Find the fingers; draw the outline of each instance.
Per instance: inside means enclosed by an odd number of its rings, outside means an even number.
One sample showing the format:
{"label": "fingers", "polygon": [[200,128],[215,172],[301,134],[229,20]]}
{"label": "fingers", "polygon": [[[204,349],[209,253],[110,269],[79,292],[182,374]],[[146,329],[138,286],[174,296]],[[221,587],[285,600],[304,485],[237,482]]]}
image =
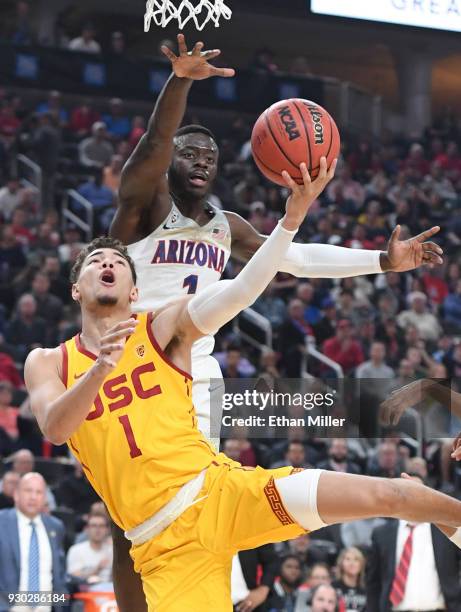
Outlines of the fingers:
{"label": "fingers", "polygon": [[168,47],[164,45],[161,46],[161,51],[171,62],[175,62],[178,58],[174,52]]}
{"label": "fingers", "polygon": [[440,231],[440,226],[435,226],[430,229],[423,232],[416,236],[414,239],[415,240],[421,243],[425,242],[428,238],[430,238],[434,235]]}
{"label": "fingers", "polygon": [[423,254],[422,258],[424,263],[426,264],[433,265],[439,265],[443,264],[443,258],[438,255],[429,251],[424,251]]}
{"label": "fingers", "polygon": [[402,479],[410,480],[413,478],[410,475],[405,472],[403,472],[402,471],[401,476]]}
{"label": "fingers", "polygon": [[292,178],[286,170],[282,171],[282,176],[287,185],[292,191],[293,192],[297,192],[299,187],[299,186]]}
{"label": "fingers", "polygon": [[334,177],[338,161],[338,160],[339,159],[335,158],[332,163],[329,170],[328,169],[327,179],[329,183]]}
{"label": "fingers", "polygon": [[187,55],[187,46],[185,40],[185,38],[183,34],[178,34],[177,38],[179,51],[180,56],[184,56]]}
{"label": "fingers", "polygon": [[196,56],[201,56],[201,52],[204,46],[204,43],[200,41],[195,44],[191,53],[191,55]]}
{"label": "fingers", "polygon": [[113,343],[105,344],[105,343],[101,345],[100,352],[102,353],[109,354],[112,352],[119,351],[124,349],[124,344],[122,343]]}
{"label": "fingers", "polygon": [[390,243],[398,241],[400,236],[401,230],[401,226],[399,225],[397,225],[394,229],[391,235],[389,242]]}
{"label": "fingers", "polygon": [[320,167],[317,179],[323,181],[326,179],[327,175],[327,161],[325,156],[322,156],[319,163]]}
{"label": "fingers", "polygon": [[122,339],[134,332],[139,322],[134,319],[130,319],[119,323],[111,329],[108,332],[101,340],[102,343],[108,343],[117,342],[117,340]]}
{"label": "fingers", "polygon": [[[304,188],[307,190],[309,187],[311,183],[311,179],[308,171],[307,166],[303,161],[300,165],[301,174],[302,174]],[[326,159],[325,162],[326,164]]]}
{"label": "fingers", "polygon": [[215,76],[227,78],[232,77],[235,75],[235,70],[230,68],[219,68],[214,66],[210,66],[210,74],[211,76]]}
{"label": "fingers", "polygon": [[202,57],[203,57],[208,61],[212,59],[213,59],[221,54],[221,50],[217,49],[212,50],[206,51],[201,53]]}
{"label": "fingers", "polygon": [[424,242],[422,246],[423,246],[424,250],[427,251],[433,252],[438,254],[441,255],[443,254],[443,250],[440,246],[435,243],[431,241],[427,242]]}

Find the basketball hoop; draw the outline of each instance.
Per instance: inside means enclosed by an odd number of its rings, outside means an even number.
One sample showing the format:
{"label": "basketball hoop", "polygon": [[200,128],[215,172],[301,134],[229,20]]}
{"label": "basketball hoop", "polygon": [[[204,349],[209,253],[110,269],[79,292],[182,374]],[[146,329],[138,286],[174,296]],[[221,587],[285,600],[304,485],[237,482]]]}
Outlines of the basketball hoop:
{"label": "basketball hoop", "polygon": [[144,18],[144,31],[148,33],[152,18],[158,26],[165,27],[172,19],[177,19],[181,30],[192,19],[198,31],[202,30],[210,21],[214,22],[215,27],[219,27],[219,19],[222,17],[227,20],[231,19],[232,13],[230,8],[225,4],[224,0],[200,0],[196,7],[191,0],[147,0],[146,5],[146,10]]}

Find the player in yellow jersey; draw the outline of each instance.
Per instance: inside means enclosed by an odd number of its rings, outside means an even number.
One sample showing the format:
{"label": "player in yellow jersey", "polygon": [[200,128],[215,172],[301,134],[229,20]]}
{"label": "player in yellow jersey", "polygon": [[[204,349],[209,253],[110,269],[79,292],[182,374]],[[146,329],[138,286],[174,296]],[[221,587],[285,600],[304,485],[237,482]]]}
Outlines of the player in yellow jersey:
{"label": "player in yellow jersey", "polygon": [[300,165],[305,184],[298,186],[284,173],[292,192],[286,203],[286,214],[274,232],[235,279],[217,282],[195,296],[181,298],[152,314],[131,315],[131,304],[137,300],[136,275],[133,264],[122,244],[111,238],[96,239],[79,255],[72,272],[72,295],[82,309],[82,332],[60,348],[34,350],[27,359],[25,373],[32,409],[45,436],[56,444],[67,442],[115,520],[132,544],[131,555],[142,580],[149,612],[231,612],[230,575],[232,557],[236,551],[290,538],[332,523],[385,515],[416,522],[430,521],[457,528],[461,525],[461,502],[411,481],[373,478],[312,469],[293,473],[290,468],[247,470],[221,453],[217,456],[197,427],[191,396],[191,345],[203,335],[213,333],[256,299],[269,283],[313,201],[334,174],[323,157],[319,177],[311,184],[305,163]]}

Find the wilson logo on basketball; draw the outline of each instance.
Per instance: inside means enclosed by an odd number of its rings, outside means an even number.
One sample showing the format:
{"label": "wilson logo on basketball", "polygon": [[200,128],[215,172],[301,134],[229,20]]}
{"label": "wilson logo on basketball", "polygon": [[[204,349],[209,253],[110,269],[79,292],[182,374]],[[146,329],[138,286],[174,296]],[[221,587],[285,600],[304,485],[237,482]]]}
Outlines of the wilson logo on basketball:
{"label": "wilson logo on basketball", "polygon": [[322,122],[322,118],[323,116],[316,106],[307,106],[308,109],[311,115],[313,123],[314,132],[315,140],[315,144],[324,144],[324,134]]}
{"label": "wilson logo on basketball", "polygon": [[288,106],[285,106],[280,109],[279,113],[280,119],[283,124],[290,141],[292,141],[300,137],[300,133],[297,128],[296,123],[294,120],[290,110]]}

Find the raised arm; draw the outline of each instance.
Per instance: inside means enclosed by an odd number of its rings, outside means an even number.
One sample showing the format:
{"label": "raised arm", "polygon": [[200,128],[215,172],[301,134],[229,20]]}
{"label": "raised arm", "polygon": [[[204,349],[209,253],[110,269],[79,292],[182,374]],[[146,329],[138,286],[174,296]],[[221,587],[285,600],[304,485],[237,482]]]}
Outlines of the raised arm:
{"label": "raised arm", "polygon": [[229,77],[234,75],[234,70],[214,67],[207,62],[220,54],[219,50],[202,51],[203,42],[196,43],[192,51],[188,53],[184,35],[179,33],[178,38],[179,55],[177,56],[166,46],[162,46],[162,51],[171,61],[173,71],[159,96],[146,131],[122,170],[119,194],[119,204],[109,233],[127,244],[134,241],[144,209],[154,206],[150,213],[151,224],[155,228],[168,213],[169,207],[167,172],[173,156],[174,136],[181,124],[185,113],[188,94],[194,80],[201,80],[214,76]]}
{"label": "raised arm", "polygon": [[302,186],[296,184],[285,171],[283,175],[292,192],[287,201],[285,216],[265,242],[235,279],[220,281],[208,287],[190,300],[174,304],[166,309],[153,320],[153,330],[161,346],[167,347],[173,338],[180,338],[182,342],[172,344],[181,346],[177,352],[185,352],[182,347],[187,346],[203,335],[213,334],[222,326],[255,301],[264,290],[277,272],[280,263],[305,217],[309,208],[334,175],[335,163],[327,170],[326,158],[322,157],[319,177],[311,184],[306,164],[302,163],[300,167],[304,182]]}
{"label": "raised arm", "polygon": [[[294,243],[290,245],[286,255],[280,264],[279,271],[289,273],[301,278],[344,278],[390,271],[408,271],[427,264],[431,265],[444,263],[441,257],[442,249],[429,239],[441,229],[434,227],[410,239],[403,241],[399,240],[400,226],[396,226],[392,234],[386,251],[355,249],[323,244],[306,244]],[[231,229],[232,237],[232,255],[242,261],[247,261],[264,242],[268,238],[260,234],[246,221],[236,213],[226,212]]]}
{"label": "raised arm", "polygon": [[115,367],[122,354],[126,337],[132,334],[137,324],[136,320],[130,319],[114,326],[101,340],[100,354],[92,367],[71,388],[67,389],[62,379],[61,362],[61,349],[36,349],[29,354],[25,364],[25,380],[31,403],[31,409],[36,418],[43,435],[52,443],[58,445],[65,443],[84,421],[90,411],[96,396],[105,378]]}

